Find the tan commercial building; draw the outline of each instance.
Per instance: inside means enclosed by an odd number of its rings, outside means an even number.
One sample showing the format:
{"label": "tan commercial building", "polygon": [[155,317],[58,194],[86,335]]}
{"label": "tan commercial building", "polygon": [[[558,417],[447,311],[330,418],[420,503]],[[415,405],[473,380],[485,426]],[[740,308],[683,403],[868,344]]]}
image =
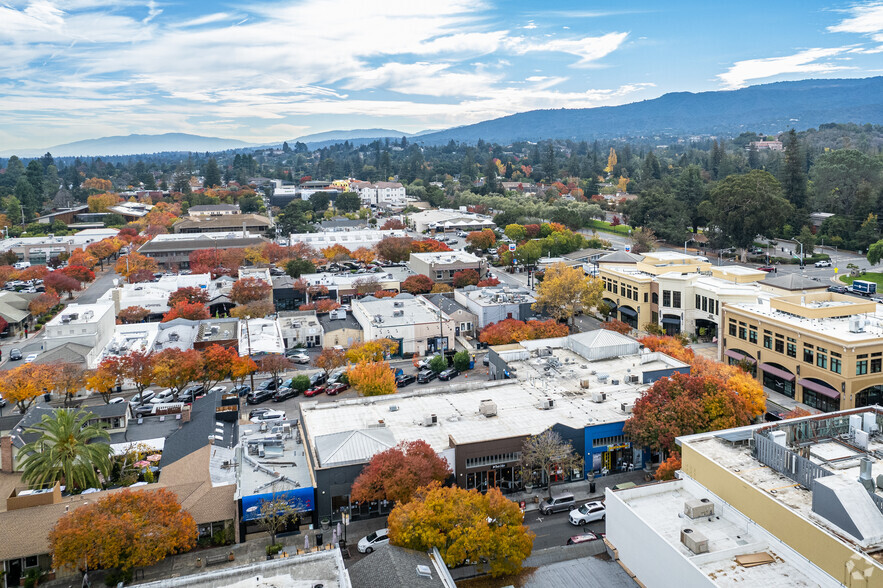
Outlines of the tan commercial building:
{"label": "tan commercial building", "polygon": [[825,412],[883,403],[883,315],[875,301],[827,292],[810,293],[776,297],[765,295],[750,303],[727,304],[722,307],[722,319],[725,329],[720,340],[721,358],[732,363],[745,362],[753,366],[753,372],[765,387]]}
{"label": "tan commercial building", "polygon": [[414,273],[421,274],[428,277],[435,282],[449,284],[453,282],[453,277],[457,272],[471,269],[477,272],[480,279],[484,278],[487,266],[484,259],[462,250],[457,251],[424,253],[411,253],[408,266]]}

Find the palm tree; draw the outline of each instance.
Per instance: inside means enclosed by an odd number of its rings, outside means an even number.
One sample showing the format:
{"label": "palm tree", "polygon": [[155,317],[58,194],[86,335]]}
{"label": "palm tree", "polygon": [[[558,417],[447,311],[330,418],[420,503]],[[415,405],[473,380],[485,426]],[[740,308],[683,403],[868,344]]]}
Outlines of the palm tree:
{"label": "palm tree", "polygon": [[93,414],[83,410],[59,409],[51,415],[44,415],[39,423],[30,428],[25,432],[40,434],[40,438],[23,446],[18,455],[19,465],[22,469],[22,479],[32,486],[49,486],[60,480],[70,490],[74,488],[82,489],[100,486],[99,473],[106,479],[111,470],[111,446],[99,440],[109,441],[109,435],[100,425],[87,423]]}

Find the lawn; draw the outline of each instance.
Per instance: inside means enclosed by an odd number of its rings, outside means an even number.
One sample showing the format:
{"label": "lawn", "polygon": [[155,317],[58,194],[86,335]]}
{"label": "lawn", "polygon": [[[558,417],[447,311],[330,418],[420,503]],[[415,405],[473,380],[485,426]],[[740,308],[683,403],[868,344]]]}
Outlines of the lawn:
{"label": "lawn", "polygon": [[868,272],[859,277],[854,277],[845,275],[840,277],[840,281],[846,284],[852,284],[856,280],[872,282],[876,283],[878,287],[878,291],[883,290],[883,273],[878,273]]}
{"label": "lawn", "polygon": [[599,220],[591,220],[587,228],[627,235],[631,229],[630,225],[622,224],[615,226],[608,222]]}

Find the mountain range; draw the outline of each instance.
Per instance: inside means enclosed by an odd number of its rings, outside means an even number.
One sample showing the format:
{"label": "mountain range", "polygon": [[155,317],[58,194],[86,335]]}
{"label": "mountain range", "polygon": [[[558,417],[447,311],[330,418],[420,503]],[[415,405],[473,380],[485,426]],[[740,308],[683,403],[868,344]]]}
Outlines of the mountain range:
{"label": "mountain range", "polygon": [[[324,147],[348,141],[354,146],[358,146],[372,142],[378,139],[391,139],[412,138],[435,132],[434,130],[427,130],[416,133],[409,133],[388,129],[359,129],[355,130],[336,130],[307,135],[297,138],[293,142],[302,142],[310,149],[320,149]],[[288,143],[293,145],[292,140]]]}
{"label": "mountain range", "polygon": [[883,77],[859,79],[829,79],[782,82],[752,86],[736,90],[693,93],[685,92],[669,93],[655,99],[617,106],[580,109],[535,110],[423,135],[417,141],[427,145],[443,144],[450,141],[472,143],[479,140],[507,144],[521,140],[561,139],[586,140],[623,137],[684,136],[708,134],[713,135],[736,135],[746,131],[772,134],[793,128],[803,130],[827,123],[862,123],[883,124]]}
{"label": "mountain range", "polygon": [[114,136],[84,140],[58,145],[44,149],[18,150],[0,154],[0,156],[7,157],[13,154],[24,158],[38,157],[48,152],[57,157],[128,155],[168,152],[213,152],[231,149],[240,149],[255,146],[239,140],[195,135],[182,133],[166,133],[157,135],[132,134],[127,136]]}

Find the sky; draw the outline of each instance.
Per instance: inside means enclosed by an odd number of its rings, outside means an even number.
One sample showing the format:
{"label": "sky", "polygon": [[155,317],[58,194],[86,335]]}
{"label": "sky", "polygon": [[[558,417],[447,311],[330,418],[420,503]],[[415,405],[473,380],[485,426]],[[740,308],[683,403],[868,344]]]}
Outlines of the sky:
{"label": "sky", "polygon": [[100,136],[178,132],[238,139],[254,143],[272,143],[326,130],[384,128],[407,132],[447,128],[540,108],[581,108],[641,101],[674,91],[728,90],[761,83],[809,78],[878,76],[883,72],[883,1],[858,2],[790,0],[596,2],[592,0],[538,2],[475,0],[271,0],[229,3],[216,0],[0,0],[0,150],[39,148]]}

